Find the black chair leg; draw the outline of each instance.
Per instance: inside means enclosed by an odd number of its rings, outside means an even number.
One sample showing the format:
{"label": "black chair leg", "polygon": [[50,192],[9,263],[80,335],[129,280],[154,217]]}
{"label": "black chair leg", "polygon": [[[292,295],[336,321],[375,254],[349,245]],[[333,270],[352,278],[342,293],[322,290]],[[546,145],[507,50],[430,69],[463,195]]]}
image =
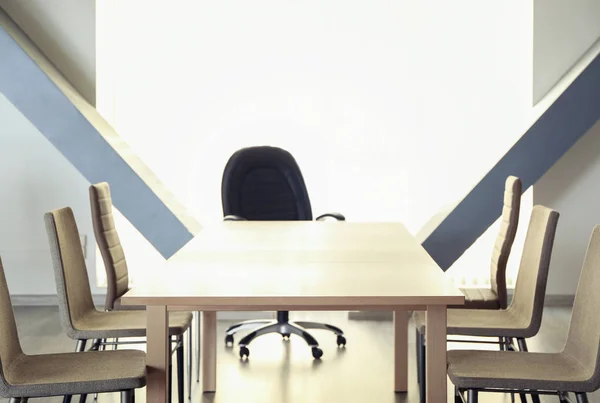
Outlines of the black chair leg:
{"label": "black chair leg", "polygon": [[467,393],[467,403],[478,403],[478,391],[473,389],[469,389]]}
{"label": "black chair leg", "polygon": [[80,394],[80,398],[79,403],[86,403],[87,398],[87,394],[82,394],[81,396]]}
{"label": "black chair leg", "polygon": [[425,338],[425,334],[419,332],[419,341],[418,356],[419,354],[418,363],[418,376],[420,379],[419,387],[420,393],[420,399],[421,403],[426,403],[426,353]]}
{"label": "black chair leg", "polygon": [[417,374],[417,378],[419,385],[421,381],[420,370],[420,364],[421,366],[420,359],[420,333],[418,329],[418,327],[415,331],[416,348],[415,350],[416,356]]}
{"label": "black chair leg", "polygon": [[168,377],[169,383],[168,381],[167,388],[167,402],[170,403],[172,402],[172,385],[173,381],[172,360],[172,354],[169,354],[169,360]]}
{"label": "black chair leg", "polygon": [[576,395],[577,403],[588,403],[588,398],[586,393],[576,393]]}
{"label": "black chair leg", "polygon": [[459,388],[455,386],[454,391],[454,399],[455,403],[463,403],[463,402],[460,389]]}
{"label": "black chair leg", "polygon": [[178,395],[178,403],[184,403],[184,352],[183,341],[180,337],[178,345],[179,344],[176,350],[177,360],[177,373]]}
{"label": "black chair leg", "polygon": [[132,390],[121,391],[121,403],[133,403],[135,398],[135,392],[136,391]]}
{"label": "black chair leg", "polygon": [[568,393],[564,392],[558,392],[558,395],[560,403],[568,403],[569,401],[568,397]]}
{"label": "black chair leg", "polygon": [[528,352],[528,350],[526,342],[524,338],[517,338],[518,347],[521,352]]}

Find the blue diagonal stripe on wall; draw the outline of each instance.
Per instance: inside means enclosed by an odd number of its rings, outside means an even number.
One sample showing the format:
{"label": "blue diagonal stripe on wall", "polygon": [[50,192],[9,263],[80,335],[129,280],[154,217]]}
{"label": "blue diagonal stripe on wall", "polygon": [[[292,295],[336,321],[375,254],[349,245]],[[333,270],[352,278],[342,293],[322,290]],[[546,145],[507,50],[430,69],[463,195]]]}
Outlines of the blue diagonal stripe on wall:
{"label": "blue diagonal stripe on wall", "polygon": [[165,258],[170,257],[188,242],[194,235],[137,174],[71,102],[67,97],[18,44],[5,29],[0,26],[0,90],[21,113],[92,183],[106,181],[110,183],[114,204],[119,210],[136,228]]}
{"label": "blue diagonal stripe on wall", "polygon": [[507,176],[514,175],[522,178],[524,191],[531,186],[547,172],[600,118],[600,54],[584,70],[505,155],[466,196],[423,242],[423,246],[439,265],[446,271],[499,217],[502,209],[504,185]]}

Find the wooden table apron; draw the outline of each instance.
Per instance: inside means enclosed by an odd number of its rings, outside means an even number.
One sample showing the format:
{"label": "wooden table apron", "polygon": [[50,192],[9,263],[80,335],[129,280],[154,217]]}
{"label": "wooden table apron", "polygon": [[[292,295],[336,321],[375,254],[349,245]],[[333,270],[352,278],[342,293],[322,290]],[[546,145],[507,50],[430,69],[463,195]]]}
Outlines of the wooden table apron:
{"label": "wooden table apron", "polygon": [[400,392],[407,391],[408,310],[427,310],[427,360],[426,371],[427,398],[429,403],[446,403],[446,326],[447,306],[464,303],[464,295],[447,280],[438,266],[400,223],[243,222],[239,223],[224,223],[205,229],[163,266],[154,271],[123,297],[123,304],[147,305],[147,403],[165,403],[167,399],[169,339],[168,334],[168,311],[187,310],[202,310],[202,388],[205,393],[217,391],[216,366],[217,350],[216,311],[237,310],[247,311],[258,310],[385,310],[394,312],[394,365],[393,390]]}

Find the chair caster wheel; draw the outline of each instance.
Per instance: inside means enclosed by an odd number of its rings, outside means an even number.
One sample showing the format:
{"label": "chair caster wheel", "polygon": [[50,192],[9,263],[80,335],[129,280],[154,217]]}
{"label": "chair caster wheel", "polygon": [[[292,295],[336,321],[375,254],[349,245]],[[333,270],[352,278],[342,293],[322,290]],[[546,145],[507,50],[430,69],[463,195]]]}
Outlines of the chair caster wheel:
{"label": "chair caster wheel", "polygon": [[232,345],[233,347],[234,341],[234,336],[232,335],[226,335],[225,338],[225,345],[227,346]]}
{"label": "chair caster wheel", "polygon": [[290,335],[289,333],[286,333],[282,334],[282,337],[284,341],[288,341],[290,339]]}
{"label": "chair caster wheel", "polygon": [[250,353],[248,348],[246,346],[242,346],[241,348],[240,346],[240,357],[241,359],[248,358]]}
{"label": "chair caster wheel", "polygon": [[316,347],[313,347],[312,350],[312,354],[315,359],[319,359],[322,357],[323,353],[323,352],[320,348]]}
{"label": "chair caster wheel", "polygon": [[344,336],[338,335],[337,338],[337,343],[338,347],[345,347],[346,343],[346,338]]}

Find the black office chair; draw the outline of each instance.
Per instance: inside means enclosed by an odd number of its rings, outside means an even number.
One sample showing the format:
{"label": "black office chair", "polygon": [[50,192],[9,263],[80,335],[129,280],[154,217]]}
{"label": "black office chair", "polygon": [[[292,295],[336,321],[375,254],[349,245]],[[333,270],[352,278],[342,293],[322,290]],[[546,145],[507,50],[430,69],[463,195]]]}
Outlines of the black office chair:
{"label": "black office chair", "polygon": [[[225,221],[254,220],[270,221],[305,220],[312,220],[311,206],[304,180],[299,167],[291,154],[281,148],[265,146],[241,149],[232,155],[225,168],[222,181],[222,204]],[[331,325],[313,322],[290,322],[288,311],[278,311],[276,320],[255,320],[238,323],[226,329],[225,343],[233,345],[235,332],[251,329],[250,333],[239,341],[241,359],[249,356],[248,344],[257,337],[269,333],[280,333],[285,341],[293,334],[302,337],[312,349],[313,358],[319,359],[324,352],[318,347],[317,340],[306,329],[322,329],[329,330],[336,334],[338,346],[345,346],[346,342],[341,329]],[[328,213],[318,217],[317,220],[323,220],[329,217],[342,221],[346,218],[338,213]]]}

